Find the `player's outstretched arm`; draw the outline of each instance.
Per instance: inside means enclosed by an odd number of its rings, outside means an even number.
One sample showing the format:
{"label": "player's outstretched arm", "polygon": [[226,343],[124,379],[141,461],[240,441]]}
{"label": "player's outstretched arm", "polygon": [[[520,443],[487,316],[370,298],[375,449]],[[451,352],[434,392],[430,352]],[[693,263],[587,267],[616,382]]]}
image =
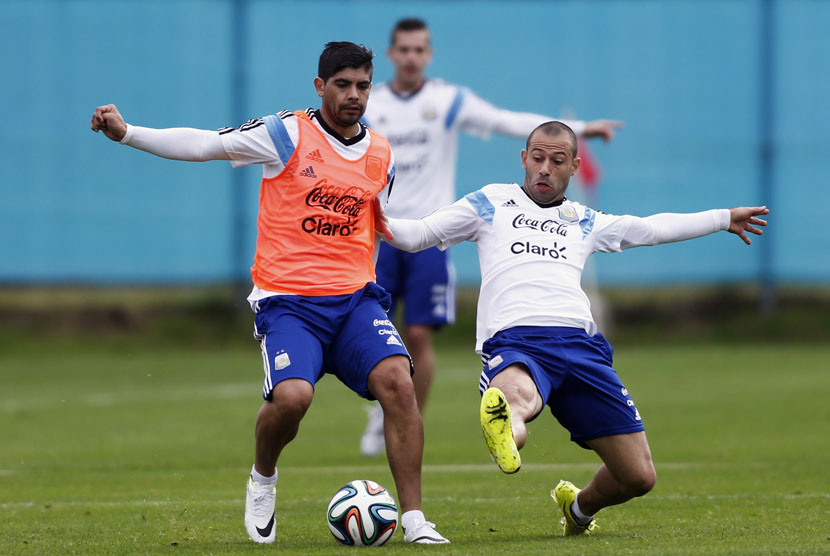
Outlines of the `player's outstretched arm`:
{"label": "player's outstretched arm", "polygon": [[225,150],[218,132],[189,128],[154,129],[127,124],[115,105],[98,106],[92,117],[91,128],[94,132],[103,131],[109,139],[161,157],[175,160],[200,162],[214,160],[230,160],[230,156]]}
{"label": "player's outstretched arm", "polygon": [[755,226],[767,226],[767,221],[757,217],[769,214],[769,209],[765,206],[760,207],[742,207],[730,208],[730,223],[728,231],[737,235],[748,245],[752,243],[746,234],[746,231],[756,235],[762,235],[763,231]]}
{"label": "player's outstretched arm", "polygon": [[126,134],[127,126],[125,121],[115,105],[111,104],[97,107],[91,119],[91,129],[96,132],[103,131],[106,136],[113,141],[120,142]]}
{"label": "player's outstretched arm", "polygon": [[479,229],[486,222],[465,197],[450,205],[440,208],[431,214],[423,218],[414,220],[393,218],[386,218],[386,223],[391,236],[387,241],[393,246],[404,251],[415,252],[436,246],[443,250],[462,241],[474,241]]}
{"label": "player's outstretched arm", "polygon": [[[737,235],[747,244],[751,243],[745,232],[761,235],[762,231],[755,226],[766,226],[766,221],[757,217],[769,213],[768,208],[763,207],[741,207],[729,209],[717,209],[695,213],[660,213],[643,218],[632,216],[610,217],[627,221],[628,226],[620,240],[619,249],[623,250],[635,247],[662,244],[688,240],[722,231],[728,231]],[[617,251],[613,244],[603,245],[597,250]]]}
{"label": "player's outstretched arm", "polygon": [[624,127],[625,126],[624,122],[615,120],[595,120],[586,122],[582,136],[587,138],[596,137],[600,137],[606,142],[611,141],[614,137],[616,130]]}

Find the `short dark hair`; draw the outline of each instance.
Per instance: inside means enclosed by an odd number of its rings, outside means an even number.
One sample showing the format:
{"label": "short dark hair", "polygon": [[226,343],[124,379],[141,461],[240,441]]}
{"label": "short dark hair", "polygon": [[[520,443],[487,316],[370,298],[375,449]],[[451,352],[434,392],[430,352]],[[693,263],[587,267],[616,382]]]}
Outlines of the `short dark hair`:
{"label": "short dark hair", "polygon": [[373,68],[372,60],[374,56],[373,52],[363,45],[359,45],[351,42],[341,41],[336,42],[330,42],[326,44],[323,51],[320,56],[318,66],[318,76],[325,82],[333,75],[346,68],[362,68],[371,72]]}
{"label": "short dark hair", "polygon": [[526,143],[526,149],[529,149],[530,141],[533,136],[538,132],[545,132],[548,136],[555,137],[564,134],[569,135],[572,143],[572,153],[574,158],[576,158],[578,154],[577,138],[573,130],[565,124],[559,121],[553,121],[553,120],[541,124],[532,131],[527,138]]}
{"label": "short dark hair", "polygon": [[425,21],[418,18],[411,17],[399,20],[393,28],[390,37],[390,47],[395,44],[397,31],[410,31],[427,30],[427,25]]}

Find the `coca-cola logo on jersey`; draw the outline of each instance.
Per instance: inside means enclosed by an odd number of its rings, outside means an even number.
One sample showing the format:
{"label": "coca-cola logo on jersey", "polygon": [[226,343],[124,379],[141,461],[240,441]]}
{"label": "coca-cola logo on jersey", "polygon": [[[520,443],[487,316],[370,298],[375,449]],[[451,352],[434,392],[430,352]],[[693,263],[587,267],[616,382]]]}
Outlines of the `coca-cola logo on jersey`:
{"label": "coca-cola logo on jersey", "polygon": [[527,216],[523,213],[521,213],[514,218],[512,225],[515,228],[528,228],[551,234],[562,236],[567,236],[567,229],[566,225],[550,219],[544,220],[535,219]]}
{"label": "coca-cola logo on jersey", "polygon": [[325,179],[319,181],[306,197],[306,204],[310,207],[322,208],[329,211],[346,216],[350,219],[359,217],[361,213],[368,204],[366,198],[369,192],[357,187],[351,187],[347,188],[328,185]]}

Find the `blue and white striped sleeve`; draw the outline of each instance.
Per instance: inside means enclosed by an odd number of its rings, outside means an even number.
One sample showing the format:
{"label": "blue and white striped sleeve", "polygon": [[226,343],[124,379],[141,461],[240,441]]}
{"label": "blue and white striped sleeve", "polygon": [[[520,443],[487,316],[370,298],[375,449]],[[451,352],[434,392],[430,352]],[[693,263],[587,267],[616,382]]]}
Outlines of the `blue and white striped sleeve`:
{"label": "blue and white striped sleeve", "polygon": [[219,132],[222,143],[234,167],[238,167],[253,164],[265,164],[272,165],[275,169],[284,167],[287,163],[294,151],[297,138],[297,126],[295,116],[289,112],[283,112],[279,114],[251,120],[236,128],[221,128]]}

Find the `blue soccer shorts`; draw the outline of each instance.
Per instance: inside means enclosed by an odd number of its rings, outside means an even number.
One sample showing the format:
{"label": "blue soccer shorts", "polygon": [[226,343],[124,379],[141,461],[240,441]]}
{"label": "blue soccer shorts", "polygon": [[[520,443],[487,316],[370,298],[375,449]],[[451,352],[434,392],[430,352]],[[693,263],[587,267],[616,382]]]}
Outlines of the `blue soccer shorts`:
{"label": "blue soccer shorts", "polygon": [[484,366],[479,385],[480,392],[484,393],[493,377],[511,365],[520,364],[528,370],[542,398],[560,424],[570,432],[572,441],[587,449],[584,441],[602,437],[643,431],[644,427],[639,413],[632,399],[613,368],[613,350],[601,333],[590,337],[583,329],[564,327],[519,326],[500,331],[484,343],[482,357]]}
{"label": "blue soccer shorts", "polygon": [[375,399],[368,391],[368,373],[382,360],[395,354],[410,357],[397,331],[385,312],[390,301],[387,293],[376,284],[370,283],[353,294],[333,296],[320,296],[276,295],[257,301],[254,337],[260,341],[265,375],[263,398],[270,401],[274,386],[284,380],[292,378],[303,379],[314,385],[326,374],[333,374],[350,389],[365,399]]}
{"label": "blue soccer shorts", "polygon": [[389,314],[394,316],[396,303],[401,300],[404,305],[404,324],[430,325],[437,328],[455,321],[455,274],[447,251],[443,251],[435,247],[415,253],[400,250],[382,241],[376,265],[377,283],[393,296]]}

